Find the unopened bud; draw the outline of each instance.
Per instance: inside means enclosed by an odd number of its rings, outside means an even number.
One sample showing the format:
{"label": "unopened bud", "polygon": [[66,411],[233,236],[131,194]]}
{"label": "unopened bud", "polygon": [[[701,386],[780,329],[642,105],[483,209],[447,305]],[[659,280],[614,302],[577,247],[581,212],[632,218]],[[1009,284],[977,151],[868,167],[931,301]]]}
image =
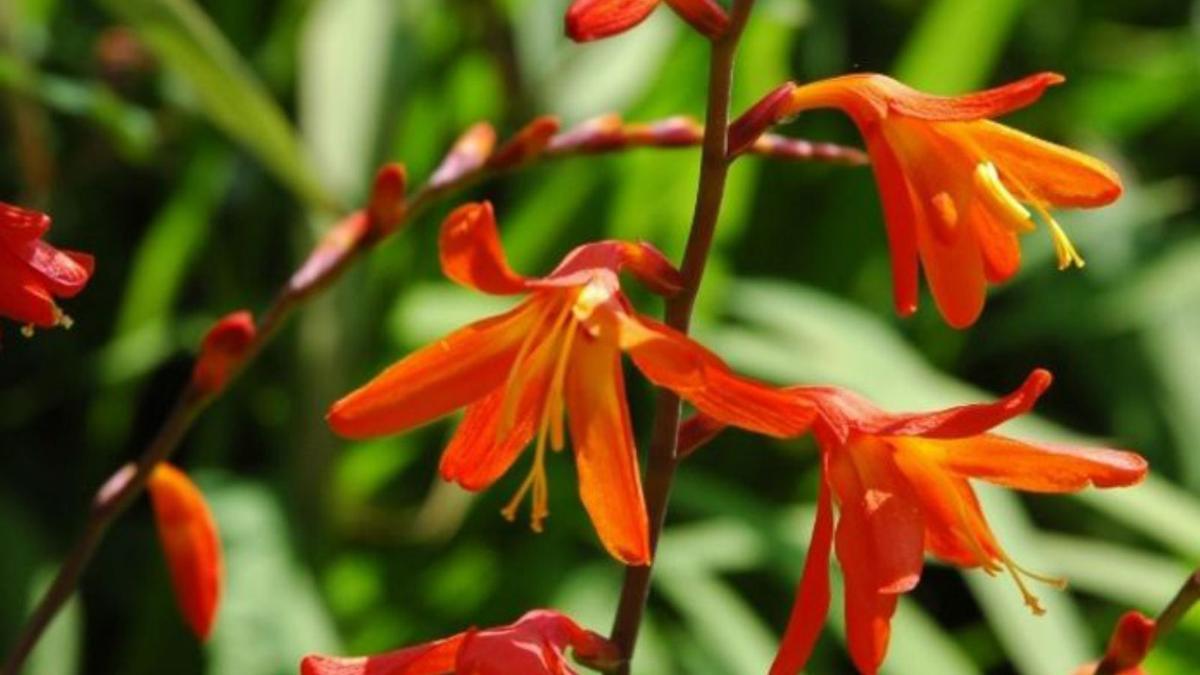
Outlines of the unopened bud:
{"label": "unopened bud", "polygon": [[249,311],[238,311],[225,316],[216,322],[205,336],[193,370],[192,383],[197,390],[205,394],[216,394],[224,388],[231,374],[242,362],[249,351],[256,335],[256,328],[253,317]]}
{"label": "unopened bud", "polygon": [[502,169],[517,166],[529,161],[542,154],[555,134],[560,129],[560,121],[554,116],[540,116],[532,121],[520,130],[514,136],[495,152],[488,161],[489,166]]}
{"label": "unopened bud", "polygon": [[405,215],[406,205],[407,173],[405,166],[397,163],[391,163],[383,166],[376,175],[367,210],[372,226],[382,232],[392,231],[402,222]]}
{"label": "unopened bud", "polygon": [[730,127],[728,145],[728,156],[733,157],[749,149],[762,134],[791,115],[789,105],[792,93],[797,88],[793,82],[787,82],[765,96],[736,120]]}
{"label": "unopened bud", "polygon": [[429,189],[439,189],[457,182],[466,176],[482,168],[491,155],[496,143],[496,132],[489,123],[478,123],[466,131],[456,142],[429,181]]}
{"label": "unopened bud", "polygon": [[549,146],[550,151],[560,154],[566,154],[580,152],[599,152],[622,146],[626,142],[622,133],[622,118],[616,114],[608,114],[587,120],[567,131],[554,137]]}

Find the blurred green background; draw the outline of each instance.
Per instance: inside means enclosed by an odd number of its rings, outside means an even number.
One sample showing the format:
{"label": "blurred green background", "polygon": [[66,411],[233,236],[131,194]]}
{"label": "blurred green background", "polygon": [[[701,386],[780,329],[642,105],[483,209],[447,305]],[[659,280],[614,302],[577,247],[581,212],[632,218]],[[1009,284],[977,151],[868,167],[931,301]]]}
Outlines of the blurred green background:
{"label": "blurred green background", "polygon": [[[1009,390],[1037,365],[1053,369],[1058,380],[1033,418],[1010,425],[1015,435],[1096,440],[1143,451],[1153,463],[1153,479],[1131,491],[1030,498],[984,489],[985,508],[1008,551],[1031,568],[1071,578],[1071,592],[1041,591],[1048,615],[1031,617],[1008,580],[931,565],[920,588],[901,603],[886,672],[894,675],[1061,674],[1100,652],[1108,629],[1124,607],[1157,612],[1200,558],[1200,168],[1200,3],[1177,0],[760,0],[737,65],[736,100],[740,109],[777,83],[861,70],[886,71],[932,91],[956,93],[1052,68],[1070,80],[1011,121],[1026,130],[1092,151],[1120,167],[1128,192],[1113,208],[1061,216],[1089,264],[1083,272],[1057,273],[1044,231],[1024,239],[1025,264],[1017,279],[992,293],[983,319],[966,333],[946,328],[928,298],[911,321],[893,317],[881,212],[869,169],[743,160],[734,170],[698,321],[701,338],[745,372],[783,383],[837,383],[901,410],[963,402]],[[0,85],[3,91],[2,198],[51,211],[54,244],[95,252],[99,271],[84,295],[65,304],[77,326],[26,340],[7,324],[0,361],[0,640],[7,649],[26,610],[78,530],[94,487],[147,442],[189,373],[191,353],[208,321],[237,308],[261,309],[342,205],[358,203],[379,161],[403,160],[417,179],[427,176],[460,129],[485,118],[507,133],[542,111],[571,123],[611,110],[636,120],[701,111],[707,46],[664,10],[627,36],[595,45],[573,46],[560,35],[565,0],[6,0],[0,4]],[[517,469],[484,495],[469,495],[436,480],[435,466],[452,421],[373,443],[348,444],[329,434],[321,419],[328,403],[413,347],[500,305],[446,284],[436,268],[435,230],[446,205],[379,250],[297,318],[238,384],[197,425],[178,458],[210,496],[227,550],[227,590],[214,638],[198,647],[177,617],[145,499],[112,530],[75,598],[35,654],[30,674],[291,673],[305,652],[367,653],[514,619],[530,607],[556,606],[603,633],[611,621],[622,570],[603,554],[578,502],[570,460],[551,460],[551,518],[540,536],[497,515],[525,474]],[[730,433],[688,462],[679,478],[635,673],[716,675],[764,673],[785,622],[808,539],[816,481],[813,446]],[[689,222],[698,153],[682,149],[563,161],[484,185],[469,197],[494,199],[515,266],[532,274],[548,269],[571,246],[598,237],[644,237],[677,257]],[[1193,673],[1200,669],[1200,616],[1193,614],[1151,659],[1153,674]],[[858,144],[851,125],[837,115],[816,113],[790,126],[788,134]],[[811,672],[849,672],[836,606]],[[639,439],[647,436],[649,391],[636,375],[630,392]]]}

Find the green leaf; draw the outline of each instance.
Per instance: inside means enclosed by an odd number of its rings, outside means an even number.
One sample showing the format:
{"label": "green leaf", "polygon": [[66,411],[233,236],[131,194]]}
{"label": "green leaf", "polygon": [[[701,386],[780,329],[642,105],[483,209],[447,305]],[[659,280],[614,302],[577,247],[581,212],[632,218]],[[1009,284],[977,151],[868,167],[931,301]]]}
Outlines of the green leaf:
{"label": "green leaf", "polygon": [[1025,0],[938,0],[928,6],[893,68],[897,77],[913,87],[948,93],[955,93],[979,87],[991,71],[1025,4]]}
{"label": "green leaf", "polygon": [[226,581],[221,608],[213,635],[207,646],[210,660],[209,673],[225,675],[293,675],[301,656],[312,652],[335,653],[340,651],[336,633],[312,577],[297,561],[287,537],[288,528],[280,506],[272,494],[258,485],[218,474],[198,472],[197,479],[211,506],[220,531],[225,555]]}
{"label": "green leaf", "polygon": [[303,202],[315,210],[336,210],[336,202],[324,191],[313,170],[313,165],[302,149],[287,119],[251,70],[202,10],[189,0],[104,0],[104,4],[123,21],[128,22],[162,62],[189,84],[202,111],[212,123],[249,151]]}

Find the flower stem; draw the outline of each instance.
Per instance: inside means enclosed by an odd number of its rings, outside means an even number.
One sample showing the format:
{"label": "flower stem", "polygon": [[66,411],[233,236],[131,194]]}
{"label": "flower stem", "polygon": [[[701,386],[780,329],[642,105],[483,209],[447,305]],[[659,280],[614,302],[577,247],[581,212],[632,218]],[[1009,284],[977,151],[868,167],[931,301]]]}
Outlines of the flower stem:
{"label": "flower stem", "polygon": [[[710,59],[707,109],[698,190],[692,224],[681,268],[684,281],[682,290],[666,302],[665,321],[669,326],[684,333],[688,331],[696,298],[709,255],[723,199],[730,160],[727,150],[728,126],[734,61],[737,47],[755,0],[734,0],[728,30],[713,42]],[[658,389],[645,484],[645,494],[650,527],[650,548],[654,554],[665,519],[671,488],[680,459],[675,455],[681,411],[680,398],[668,389]],[[611,637],[624,659],[616,673],[628,675],[632,657],[646,605],[653,568],[652,564],[627,567]]]}

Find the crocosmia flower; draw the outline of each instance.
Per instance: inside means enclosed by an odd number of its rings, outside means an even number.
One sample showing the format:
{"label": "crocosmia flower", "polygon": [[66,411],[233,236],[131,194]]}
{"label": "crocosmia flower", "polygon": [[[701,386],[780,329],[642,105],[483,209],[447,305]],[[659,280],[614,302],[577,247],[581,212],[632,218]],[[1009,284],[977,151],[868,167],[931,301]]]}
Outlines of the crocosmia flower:
{"label": "crocosmia flower", "polygon": [[339,658],[315,655],[306,657],[301,663],[301,675],[575,675],[577,671],[568,664],[566,653],[569,647],[579,661],[598,666],[616,664],[618,657],[616,648],[602,636],[582,628],[568,617],[550,610],[536,610],[527,613],[513,624],[482,630],[472,629],[444,639],[375,656],[352,658]]}
{"label": "crocosmia flower", "polygon": [[34,327],[71,326],[71,321],[56,304],[55,298],[72,298],[85,287],[93,271],[93,258],[87,254],[59,250],[41,240],[50,227],[50,218],[45,214],[0,202],[0,315],[23,324],[25,333],[30,335]]}
{"label": "crocosmia flower", "polygon": [[1035,230],[1039,220],[1051,235],[1060,269],[1084,262],[1050,211],[1062,207],[1098,207],[1115,201],[1123,190],[1115,171],[1095,158],[1042,140],[989,120],[1035,102],[1047,87],[1064,81],[1059,74],[1043,73],[994,89],[957,97],[939,97],[919,92],[881,74],[854,74],[802,85],[787,84],[776,90],[739,119],[731,131],[731,144],[736,152],[747,147],[769,126],[813,108],[839,108],[852,117],[865,140],[883,203],[892,258],[895,304],[902,316],[916,311],[918,292],[918,259],[940,310],[951,325],[964,328],[975,321],[983,308],[986,284],[1008,280],[1020,266],[1018,235]]}
{"label": "crocosmia flower", "polygon": [[466,406],[466,415],[441,459],[441,476],[473,491],[488,487],[512,466],[525,446],[536,438],[532,469],[504,513],[511,520],[525,495],[532,495],[532,520],[535,531],[547,515],[548,488],[544,460],[548,449],[562,449],[569,428],[577,465],[581,497],[603,543],[616,558],[631,565],[649,562],[648,529],[620,359],[623,350],[652,382],[672,390],[715,419],[762,433],[787,436],[808,425],[813,411],[782,403],[790,399],[782,392],[734,375],[722,361],[686,336],[636,312],[620,289],[618,273],[623,268],[660,295],[678,290],[680,275],[657,250],[646,244],[609,241],[584,245],[572,251],[550,275],[539,278],[522,277],[509,267],[502,250],[491,205],[485,203],[462,206],[446,219],[439,238],[443,273],[463,286],[493,295],[526,295],[525,301],[504,314],[469,325],[413,353],[333,405],[327,418],[332,428],[343,436],[360,439],[403,432]]}
{"label": "crocosmia flower", "polygon": [[572,39],[580,42],[596,40],[624,32],[644,21],[662,2],[666,2],[677,14],[704,35],[713,38],[720,36],[728,26],[729,20],[725,11],[715,0],[575,0],[568,9],[565,19],[566,33]]}
{"label": "crocosmia flower", "polygon": [[[797,598],[771,675],[795,674],[804,668],[822,626],[830,603],[828,557],[835,550],[843,572],[846,631],[849,651],[860,672],[876,673],[885,655],[898,596],[917,586],[927,552],[951,564],[1011,575],[1031,611],[1042,613],[1041,605],[1026,585],[1029,578],[1061,586],[1061,581],[1028,571],[1008,556],[990,529],[969,481],[975,479],[1030,492],[1061,493],[1078,491],[1091,485],[1104,488],[1133,485],[1143,479],[1148,466],[1139,455],[1118,450],[1082,448],[1020,441],[991,433],[992,428],[1029,410],[1051,381],[1050,373],[1038,369],[1017,391],[998,401],[921,414],[894,414],[881,411],[863,398],[842,389],[801,387],[790,390],[801,400],[819,409],[812,428],[821,449],[823,472],[813,536]],[[692,445],[716,433],[721,426],[700,416],[685,425],[684,435]]]}
{"label": "crocosmia flower", "polygon": [[187,624],[201,640],[208,638],[215,620],[222,586],[223,567],[220,543],[215,521],[199,489],[182,471],[168,464],[161,464],[151,475],[147,487],[152,504],[160,540],[164,552],[177,602]]}

